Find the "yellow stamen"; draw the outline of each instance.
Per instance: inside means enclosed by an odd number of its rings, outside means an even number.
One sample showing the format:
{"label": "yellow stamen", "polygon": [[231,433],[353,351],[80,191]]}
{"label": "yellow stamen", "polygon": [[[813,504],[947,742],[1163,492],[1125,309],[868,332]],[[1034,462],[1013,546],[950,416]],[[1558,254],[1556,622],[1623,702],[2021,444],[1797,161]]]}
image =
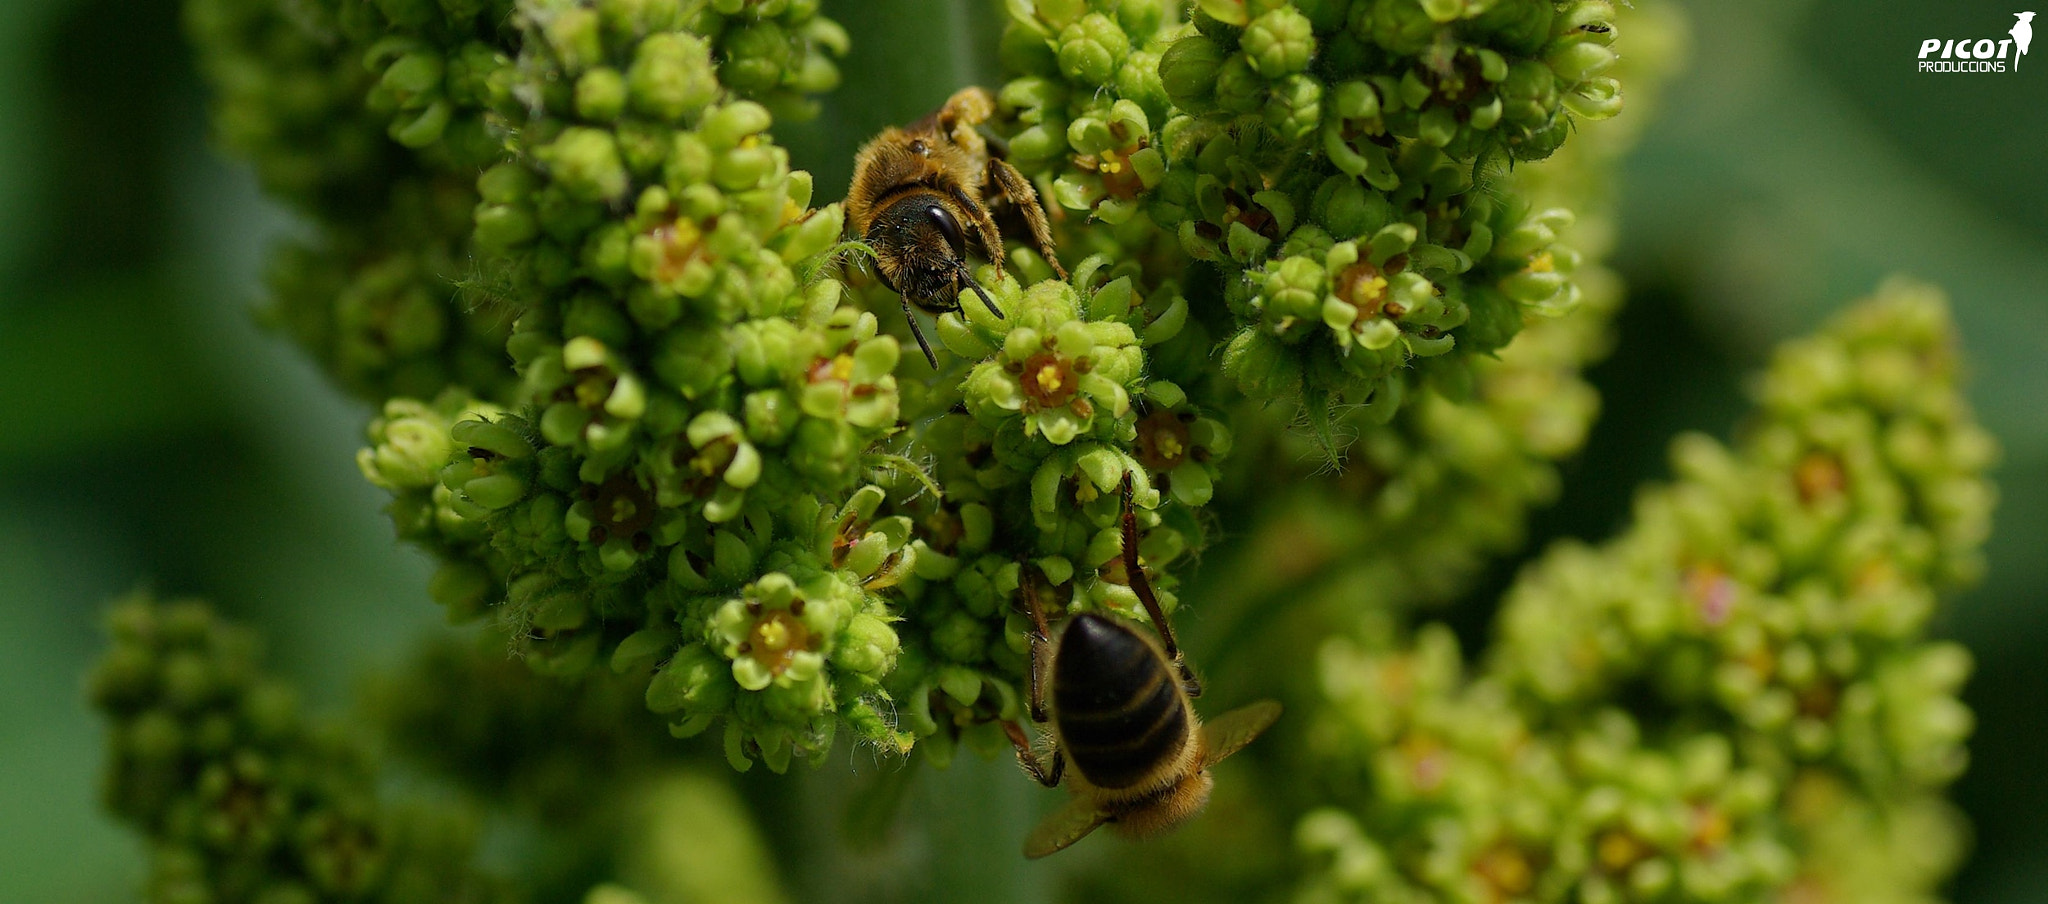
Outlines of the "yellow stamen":
{"label": "yellow stamen", "polygon": [[1169,434],[1160,437],[1157,441],[1157,450],[1161,456],[1170,460],[1180,458],[1185,450],[1185,446],[1179,441],[1178,437]]}
{"label": "yellow stamen", "polygon": [[760,642],[757,648],[765,652],[779,652],[789,647],[790,630],[778,620],[765,620],[758,627],[756,634]]}
{"label": "yellow stamen", "polygon": [[1036,376],[1037,382],[1042,391],[1049,394],[1058,392],[1064,386],[1060,368],[1054,363],[1049,363],[1042,366]]}

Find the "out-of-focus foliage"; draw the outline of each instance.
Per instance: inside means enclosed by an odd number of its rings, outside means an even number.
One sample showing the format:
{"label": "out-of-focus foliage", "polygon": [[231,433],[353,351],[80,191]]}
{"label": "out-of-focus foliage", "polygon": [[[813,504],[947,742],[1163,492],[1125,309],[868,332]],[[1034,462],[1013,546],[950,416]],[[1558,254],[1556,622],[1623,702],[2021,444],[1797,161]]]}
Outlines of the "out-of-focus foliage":
{"label": "out-of-focus foliage", "polygon": [[[242,422],[254,380],[195,369],[154,298],[248,296],[151,275],[64,296],[39,323],[122,305],[134,314],[33,335],[19,372],[99,374],[62,383],[81,400],[29,420],[72,432],[20,442],[30,512],[74,488],[120,488],[99,519],[152,506],[141,547],[159,583],[214,594],[279,638],[290,671],[334,677],[353,651],[383,647],[427,587],[454,617],[491,614],[493,627],[388,673],[347,730],[255,735],[227,727],[150,780],[197,804],[116,806],[163,844],[156,890],[205,873],[232,899],[263,881],[322,888],[284,852],[250,868],[203,818],[208,774],[259,775],[262,757],[390,741],[381,794],[351,765],[291,806],[383,799],[360,814],[450,808],[487,827],[479,869],[542,901],[1045,896],[1047,875],[1008,865],[1037,789],[952,747],[999,747],[990,718],[1015,715],[1023,658],[1007,608],[1020,556],[1091,604],[1130,609],[1113,556],[1114,472],[1147,471],[1145,554],[1219,695],[1280,694],[1292,715],[1225,772],[1214,811],[1178,838],[1138,848],[1097,840],[1053,862],[1071,893],[1172,887],[1213,897],[1468,895],[1523,888],[1584,897],[1725,896],[1778,885],[1848,900],[1930,886],[1954,868],[1960,835],[1938,791],[1956,769],[1958,651],[1920,639],[1982,536],[1968,440],[1909,466],[1834,427],[1792,432],[1837,451],[1842,481],[1807,460],[1756,460],[1757,426],[1720,451],[1685,440],[1672,495],[1597,551],[1554,551],[1505,595],[1503,560],[1560,531],[1603,537],[1643,467],[1615,450],[1730,417],[1727,402],[1638,408],[1650,376],[1701,359],[1700,335],[1660,312],[1674,290],[1727,307],[1694,316],[1781,336],[1814,316],[1755,320],[1752,288],[1819,278],[1716,226],[1723,268],[1672,256],[1668,220],[1614,217],[1616,159],[1652,114],[1697,122],[1698,94],[1650,92],[1681,61],[1684,27],[1663,4],[1628,11],[1544,49],[1564,116],[1510,118],[1507,100],[1546,102],[1526,81],[1491,81],[1485,51],[1515,58],[1499,7],[1426,49],[1344,4],[1209,4],[1190,31],[1166,8],[1045,4],[911,17],[941,43],[902,45],[875,34],[879,17],[798,3],[752,6],[616,4],[591,27],[567,4],[310,4],[280,23],[261,2],[194,4],[186,25],[218,39],[200,67],[224,92],[219,137],[256,157],[265,185],[320,223],[272,258],[267,321],[379,410],[318,415],[295,395]],[[853,143],[974,78],[997,88],[996,62],[1013,74],[996,124],[1056,210],[1062,253],[1101,261],[1067,286],[1025,252],[994,287],[1011,320],[942,320],[939,333],[964,361],[937,377],[898,350],[894,296],[805,258],[806,199],[834,197]],[[1863,572],[1685,560],[1671,604],[1742,598],[1778,615],[1704,634],[1674,629],[1608,577],[1618,556],[1654,573],[1671,537],[1723,540],[1685,500],[1717,494],[1767,549],[1902,550],[1885,602],[1869,603]],[[303,462],[340,463],[331,426],[375,416],[362,470],[392,494],[402,535],[443,559],[431,582],[365,544],[319,549],[308,513],[356,518],[376,504],[345,484],[298,477]],[[1775,466],[1805,487],[1913,486],[1897,530],[1877,489],[1818,532],[1734,472]],[[688,142],[646,144],[655,127],[720,145],[709,109],[744,109],[757,102],[815,184],[756,130],[697,166]],[[1972,371],[2001,374],[2014,329],[1983,334],[1986,288],[1936,271],[1956,292]],[[1395,324],[1402,355],[1372,367],[1347,360],[1372,336],[1303,330],[1282,309],[1321,294],[1316,323]],[[140,693],[108,700],[122,739],[164,711],[205,723],[238,692],[230,681],[198,709]],[[85,213],[48,240],[75,269],[95,241],[179,234]],[[851,736],[868,742],[805,777],[733,780],[723,760],[783,762]],[[1728,71],[1722,16],[1792,37],[1782,13],[1700,13],[1700,55]],[[1860,389],[1843,403],[1940,436],[1970,432],[1924,405],[1906,411]],[[1352,210],[1341,172],[1371,206],[1420,204],[1415,240]],[[1403,762],[1442,772],[1446,797],[1388,795]],[[2019,463],[2040,455],[2009,405],[1984,408]],[[1511,651],[1559,651],[1526,625],[1598,642],[1562,667]],[[1531,311],[1511,341],[1483,329],[1494,291]],[[1502,780],[1498,738],[1519,736],[1539,781]],[[1829,306],[1901,261],[1830,275]],[[868,844],[849,854],[832,835],[849,796]],[[24,548],[49,549],[82,522],[41,518]],[[129,437],[70,481],[64,452]],[[1709,156],[1771,132],[1745,127],[1687,145]],[[1697,164],[1651,130],[1650,158],[1690,175]],[[1208,349],[1274,344],[1273,365],[1241,349],[1223,380]],[[1549,248],[1488,258],[1529,222]],[[707,38],[708,56],[657,36],[666,20]],[[1626,306],[1609,259],[1617,245],[1640,293]],[[886,751],[915,743],[915,757],[954,765],[901,771]],[[1859,362],[1883,350],[1838,330],[1828,340]],[[1610,75],[1627,89],[1620,119],[1584,124],[1608,108]],[[234,642],[172,651],[246,664]],[[709,332],[739,355],[662,345]],[[1778,399],[1751,421],[1782,424],[1807,408]],[[732,93],[693,108],[708,70]],[[722,725],[712,744],[668,739],[664,720],[682,734]],[[1145,80],[1181,41],[1177,79]],[[1500,598],[1509,604],[1491,652],[1483,628]],[[375,760],[331,752],[292,755],[332,765]],[[914,69],[932,84],[875,90]],[[906,46],[997,47],[945,57]],[[2014,588],[1993,548],[1992,588]],[[948,816],[969,792],[995,804]],[[89,134],[132,134],[135,114]],[[1562,492],[1573,508],[1528,519]],[[1380,293],[1376,321],[1351,296]]]}

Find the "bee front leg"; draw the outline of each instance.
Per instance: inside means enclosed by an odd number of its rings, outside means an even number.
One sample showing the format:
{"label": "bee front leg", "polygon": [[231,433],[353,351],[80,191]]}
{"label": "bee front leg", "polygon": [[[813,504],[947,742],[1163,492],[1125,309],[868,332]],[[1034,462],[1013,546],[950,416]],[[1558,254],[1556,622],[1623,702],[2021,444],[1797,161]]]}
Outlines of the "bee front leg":
{"label": "bee front leg", "polygon": [[[999,270],[1004,270],[1005,248],[999,229],[984,203],[961,188],[955,187],[950,191],[950,195],[966,214],[970,227],[974,230],[975,242],[980,246],[985,257]],[[1002,312],[996,311],[1000,317]]]}
{"label": "bee front leg", "polygon": [[1032,244],[1063,280],[1068,276],[1055,253],[1047,214],[1029,180],[1005,160],[991,156],[987,166],[987,184],[992,185],[1018,209],[1027,224]]}

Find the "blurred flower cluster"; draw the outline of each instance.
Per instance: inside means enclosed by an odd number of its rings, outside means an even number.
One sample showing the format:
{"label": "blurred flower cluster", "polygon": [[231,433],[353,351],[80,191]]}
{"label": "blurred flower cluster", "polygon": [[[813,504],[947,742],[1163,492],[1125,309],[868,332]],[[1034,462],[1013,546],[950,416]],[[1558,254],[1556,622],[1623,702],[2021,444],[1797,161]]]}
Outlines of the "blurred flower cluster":
{"label": "blurred flower cluster", "polygon": [[260,670],[255,639],[196,601],[161,602],[140,593],[115,603],[104,621],[113,646],[88,678],[89,695],[111,722],[104,795],[108,809],[152,839],[153,851],[147,891],[150,901],[374,901],[395,903],[511,900],[506,888],[466,869],[478,840],[475,816],[459,809],[383,807],[378,798],[375,766],[361,738],[303,722],[293,690]]}
{"label": "blurred flower cluster", "polygon": [[[998,55],[1008,72],[988,138],[1039,187],[1070,279],[1026,247],[976,269],[989,298],[937,317],[940,369],[901,352],[898,302],[867,274],[867,249],[772,136],[836,85],[848,35],[804,0],[189,0],[187,22],[216,93],[216,132],[315,227],[275,256],[267,317],[377,411],[357,460],[404,539],[435,555],[430,597],[519,663],[486,668],[487,651],[441,648],[376,696],[375,722],[464,790],[609,839],[662,750],[620,723],[654,721],[740,770],[818,762],[848,741],[883,759],[998,751],[1026,708],[1031,598],[1054,616],[1099,610],[1144,622],[1118,527],[1129,505],[1142,567],[1168,612],[1201,598],[1263,650],[1322,651],[1266,670],[1299,721],[1269,743],[1317,778],[1314,803],[1279,814],[1315,866],[1296,880],[1307,900],[1720,900],[1797,886],[1843,895],[1879,866],[1915,889],[1939,880],[1947,861],[1887,852],[1952,837],[1938,792],[1960,767],[1968,716],[1953,699],[1968,658],[1921,639],[1936,593],[1972,576],[1987,520],[1989,445],[1955,397],[1951,337],[1939,302],[1904,287],[1780,358],[1755,427],[1735,449],[1682,440],[1677,486],[1645,496],[1635,527],[1605,548],[1555,550],[1511,591],[1496,648],[1468,667],[1447,628],[1416,621],[1522,542],[1528,511],[1559,494],[1557,463],[1581,447],[1600,403],[1582,372],[1605,353],[1621,289],[1602,261],[1613,243],[1612,166],[1632,134],[1600,121],[1649,96],[1680,54],[1673,15],[1574,0],[1009,0]],[[460,832],[379,823],[369,768],[310,730],[238,723],[256,686],[210,681],[204,705],[175,702],[172,661],[245,674],[244,641],[194,608],[122,607],[96,694],[115,721],[115,807],[157,841],[163,884],[203,873],[225,900],[255,900],[261,882],[323,882],[321,851],[269,858],[243,883],[236,851],[313,844],[295,812],[341,821],[395,878],[407,843],[467,859]],[[238,790],[247,737],[309,756],[318,789],[263,804],[256,830],[208,813],[214,783]],[[753,838],[721,784],[649,793]],[[1202,576],[1184,584],[1188,564],[1227,537],[1246,538]],[[598,886],[589,901],[639,901],[643,886]],[[705,872],[754,883],[745,857]]]}
{"label": "blurred flower cluster", "polygon": [[[1958,395],[1953,329],[1938,293],[1899,282],[1843,315],[1821,335],[1783,347],[1760,385],[1757,415],[1733,449],[1696,434],[1673,443],[1674,483],[1643,494],[1630,527],[1602,547],[1560,546],[1523,574],[1505,600],[1496,643],[1478,669],[1464,666],[1450,634],[1432,626],[1404,645],[1384,627],[1324,647],[1320,679],[1330,707],[1314,727],[1317,752],[1346,805],[1317,810],[1299,823],[1299,843],[1324,865],[1310,882],[1311,900],[1747,900],[1774,888],[1814,901],[1925,900],[1958,859],[1962,834],[1940,791],[1962,771],[1971,715],[1956,698],[1971,659],[1958,645],[1924,639],[1938,594],[1976,575],[1994,494],[1983,475],[1997,453]],[[1389,843],[1412,831],[1433,840],[1416,852]]]}

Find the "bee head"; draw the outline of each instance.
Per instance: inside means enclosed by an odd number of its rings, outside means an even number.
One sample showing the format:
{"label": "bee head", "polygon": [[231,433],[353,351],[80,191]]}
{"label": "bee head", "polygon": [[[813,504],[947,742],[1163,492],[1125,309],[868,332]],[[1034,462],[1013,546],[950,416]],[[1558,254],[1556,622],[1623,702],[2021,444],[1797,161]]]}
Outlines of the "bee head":
{"label": "bee head", "polygon": [[878,213],[867,232],[867,239],[882,260],[884,273],[900,290],[922,295],[951,282],[955,267],[963,265],[966,252],[965,233],[948,199],[934,191],[914,191],[899,198]]}
{"label": "bee head", "polygon": [[958,309],[956,299],[960,291],[971,290],[999,317],[1003,315],[983,288],[977,283],[967,265],[967,232],[963,225],[966,214],[955,200],[935,191],[917,190],[902,195],[877,214],[867,231],[867,241],[875,248],[883,282],[915,305],[935,312]]}

